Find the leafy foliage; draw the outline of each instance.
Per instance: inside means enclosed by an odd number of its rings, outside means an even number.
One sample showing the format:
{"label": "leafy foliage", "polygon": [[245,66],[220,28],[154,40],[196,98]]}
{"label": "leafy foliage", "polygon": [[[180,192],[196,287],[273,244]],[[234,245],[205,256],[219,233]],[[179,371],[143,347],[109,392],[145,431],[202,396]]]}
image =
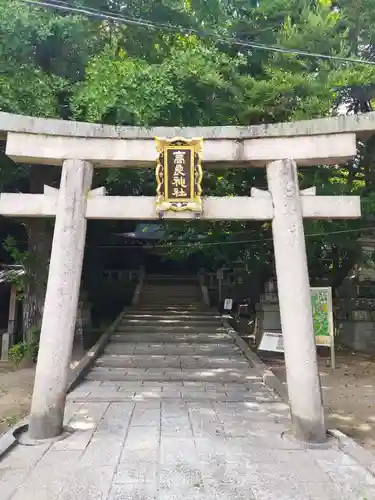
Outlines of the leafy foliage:
{"label": "leafy foliage", "polygon": [[8,355],[9,359],[16,367],[25,359],[27,359],[36,362],[38,354],[39,348],[40,334],[40,330],[34,327],[29,329],[28,336],[28,340],[26,341],[20,342],[12,346],[9,350]]}
{"label": "leafy foliage", "polygon": [[[0,58],[3,63],[0,78],[0,110],[46,117],[58,117],[120,125],[152,126],[157,125],[191,126],[206,125],[248,125],[331,116],[340,113],[357,113],[371,110],[375,94],[375,68],[371,67],[256,49],[245,45],[252,42],[345,57],[373,59],[375,54],[374,0],[358,0],[355,4],[348,0],[271,0],[266,2],[206,0],[72,0],[68,3],[159,24],[159,28],[151,29],[141,25],[89,18],[26,5],[16,0],[0,0]],[[306,228],[310,267],[313,277],[329,276],[337,284],[359,254],[357,238],[372,219],[375,183],[375,139],[359,142],[357,159],[344,166],[300,169],[301,188],[317,185],[320,194],[363,194],[364,218],[360,221],[307,221]],[[207,265],[231,264],[240,255],[248,270],[272,266],[273,253],[269,224],[233,221],[218,223],[190,223],[168,224],[169,235],[175,240],[156,252],[179,259],[195,254]],[[205,172],[204,183],[205,193],[219,196],[248,195],[251,187],[267,188],[264,173],[261,169],[243,169]],[[96,173],[96,182],[104,183],[113,194],[153,194],[155,187],[153,173],[145,169],[117,171]],[[9,178],[9,169],[0,155],[0,181],[16,190],[23,177],[15,174]],[[193,30],[203,31],[206,36],[198,36]],[[235,39],[244,45],[232,43],[229,38]]]}

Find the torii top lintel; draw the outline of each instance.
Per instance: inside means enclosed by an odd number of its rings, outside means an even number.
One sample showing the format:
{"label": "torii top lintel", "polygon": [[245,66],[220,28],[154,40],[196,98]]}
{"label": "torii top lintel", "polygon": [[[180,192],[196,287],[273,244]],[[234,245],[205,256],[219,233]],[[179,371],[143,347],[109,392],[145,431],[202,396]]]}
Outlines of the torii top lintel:
{"label": "torii top lintel", "polygon": [[188,127],[184,128],[168,127],[145,128],[141,127],[125,127],[50,119],[36,118],[0,112],[0,135],[7,138],[6,153],[16,161],[34,163],[56,165],[61,165],[65,159],[84,159],[100,167],[122,167],[151,166],[156,163],[154,137],[167,137],[182,136],[187,138],[204,137],[203,163],[205,167],[222,165],[226,167],[243,166],[263,166],[272,161],[282,158],[293,158],[298,165],[336,164],[344,162],[356,155],[356,136],[363,138],[372,135],[375,130],[375,112],[357,116],[348,116],[243,127],[232,126],[212,127]]}

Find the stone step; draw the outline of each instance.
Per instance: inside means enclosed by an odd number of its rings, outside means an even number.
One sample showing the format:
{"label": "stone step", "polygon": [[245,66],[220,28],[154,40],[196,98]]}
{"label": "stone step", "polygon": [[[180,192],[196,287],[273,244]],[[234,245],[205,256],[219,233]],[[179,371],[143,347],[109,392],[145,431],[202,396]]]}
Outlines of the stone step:
{"label": "stone step", "polygon": [[175,390],[190,392],[208,392],[212,391],[219,392],[238,391],[257,390],[263,388],[267,388],[259,374],[250,381],[245,383],[228,382],[228,383],[203,381],[199,382],[179,381],[181,382],[165,381],[161,382],[145,381],[112,381],[105,382],[82,381],[79,386],[81,391],[92,391],[97,389],[100,391],[120,391],[143,390],[150,390],[157,387],[160,391],[169,392]]}
{"label": "stone step", "polygon": [[188,368],[194,369],[227,368],[232,368],[237,369],[248,368],[248,361],[238,357],[213,358],[206,356],[185,356],[181,357],[175,356],[169,356],[129,355],[103,355],[96,361],[95,366],[102,367],[133,368],[179,368],[183,369]]}
{"label": "stone step", "polygon": [[164,284],[154,285],[147,284],[142,286],[142,291],[148,291],[153,292],[160,291],[164,292],[168,294],[172,294],[173,292],[177,292],[183,294],[189,294],[193,295],[194,294],[198,295],[201,294],[201,288],[196,286],[180,287],[173,285],[167,285],[169,284],[163,285]]}
{"label": "stone step", "polygon": [[150,311],[150,314],[167,314],[192,315],[207,316],[207,315],[216,316],[220,316],[217,312],[201,307],[185,305],[175,307],[167,305],[162,307],[158,306],[153,306],[152,304],[148,304],[144,305],[140,304],[133,308],[129,312],[129,314],[143,314],[148,312],[146,311]]}
{"label": "stone step", "polygon": [[183,299],[179,299],[173,298],[170,299],[166,298],[147,298],[140,296],[139,300],[139,304],[147,305],[151,305],[155,308],[159,307],[160,308],[170,306],[178,307],[179,308],[191,306],[195,308],[201,307],[202,303],[199,301],[187,299],[187,300]]}
{"label": "stone step", "polygon": [[211,351],[224,349],[227,354],[230,350],[237,351],[238,347],[234,344],[232,339],[226,339],[214,342],[204,342],[203,338],[201,343],[196,339],[194,339],[190,342],[185,341],[175,342],[169,342],[168,339],[161,339],[151,342],[147,341],[147,337],[144,342],[140,337],[134,342],[129,341],[127,342],[119,341],[116,339],[112,340],[110,339],[106,347],[108,346],[116,345],[120,348],[122,346],[126,346],[130,349],[135,348],[142,350],[149,349],[150,355],[152,350],[160,348],[180,350],[183,356],[185,349],[189,350],[189,356],[192,349],[200,350],[199,354],[203,355]]}
{"label": "stone step", "polygon": [[150,296],[141,292],[139,296],[140,301],[143,303],[148,300],[149,305],[153,305],[159,303],[165,303],[172,306],[176,303],[181,304],[200,305],[203,303],[201,296],[180,296],[176,294],[171,294],[171,295],[160,292],[157,295],[156,293]]}
{"label": "stone step", "polygon": [[176,308],[186,308],[190,306],[192,306],[196,310],[200,308],[202,309],[201,303],[194,303],[191,301],[182,301],[178,302],[178,301],[161,300],[155,301],[157,300],[144,300],[141,298],[139,303],[148,306],[152,303],[154,309],[161,309],[166,308],[166,307],[171,305]]}
{"label": "stone step", "polygon": [[193,330],[195,327],[199,330],[207,328],[210,330],[218,330],[225,331],[225,328],[222,326],[220,321],[216,319],[209,319],[205,321],[204,320],[180,321],[180,320],[171,318],[170,320],[155,319],[154,322],[150,317],[146,320],[136,319],[129,319],[125,316],[120,325],[121,328],[142,328],[147,329],[151,327],[158,328],[184,328],[189,331]]}
{"label": "stone step", "polygon": [[[221,318],[216,316],[211,313],[213,312],[202,311],[198,309],[193,309],[191,310],[183,308],[184,309],[167,309],[163,308],[151,309],[147,308],[147,309],[138,308],[134,309],[132,314],[137,315],[146,315],[151,317],[146,319],[151,319],[154,315],[158,320],[160,316],[164,316],[167,318],[174,319],[174,318],[178,319],[181,315],[185,316],[189,315],[198,316],[197,320],[198,319],[206,320],[206,318],[211,319],[216,319],[216,321],[221,323]],[[124,316],[125,320],[128,316]]]}
{"label": "stone step", "polygon": [[123,393],[119,391],[104,394],[90,393],[86,394],[73,391],[72,393],[67,396],[67,401],[75,403],[107,403],[138,402],[152,401],[200,403],[207,405],[207,402],[234,403],[271,403],[280,405],[280,401],[277,397],[266,392],[258,393],[248,392],[208,393],[186,393],[182,391],[174,391],[170,393],[166,393],[157,391],[145,391],[142,390]]}
{"label": "stone step", "polygon": [[219,317],[207,316],[198,317],[190,319],[182,319],[177,315],[168,315],[158,314],[154,316],[147,314],[149,315],[131,316],[123,316],[121,323],[123,325],[127,324],[129,326],[146,325],[159,326],[179,326],[188,325],[190,328],[195,326],[199,328],[207,326],[211,327],[216,326],[224,329],[222,321]]}
{"label": "stone step", "polygon": [[171,317],[181,315],[181,314],[186,315],[192,314],[194,315],[198,315],[202,317],[211,317],[213,316],[212,312],[198,308],[194,308],[190,309],[185,306],[170,309],[164,306],[160,307],[160,306],[153,308],[140,306],[133,310],[134,314],[170,315]]}
{"label": "stone step", "polygon": [[173,281],[169,280],[161,281],[158,283],[146,279],[143,283],[144,287],[147,288],[169,288],[180,289],[184,290],[199,289],[200,287],[198,280],[189,281],[188,283],[182,283],[178,280],[179,281]]}
{"label": "stone step", "polygon": [[144,313],[130,313],[123,317],[122,323],[125,321],[135,323],[174,323],[205,324],[212,323],[221,324],[221,317],[213,315],[185,314],[164,314],[159,312],[159,313],[145,315]]}
{"label": "stone step", "polygon": [[194,300],[198,300],[202,297],[201,293],[195,292],[180,292],[176,290],[171,289],[167,290],[160,289],[150,290],[142,289],[140,292],[140,296],[161,297],[176,298],[174,297],[181,298],[190,298]]}
{"label": "stone step", "polygon": [[171,286],[183,288],[195,287],[199,286],[199,281],[197,276],[186,277],[182,277],[179,275],[172,275],[168,276],[164,275],[159,277],[152,276],[147,274],[144,281],[145,286],[158,286],[161,282],[165,286]]}
{"label": "stone step", "polygon": [[152,293],[156,294],[158,293],[162,293],[169,296],[177,295],[186,296],[193,296],[197,297],[201,296],[201,290],[197,288],[185,289],[181,289],[174,287],[169,286],[165,287],[159,286],[161,287],[143,287],[141,290],[142,293]]}
{"label": "stone step", "polygon": [[199,282],[197,276],[188,278],[183,278],[179,275],[169,276],[155,277],[151,277],[147,275],[144,281],[144,286],[167,286],[183,288],[191,288],[199,286]]}
{"label": "stone step", "polygon": [[176,302],[180,302],[195,304],[201,304],[201,297],[196,295],[191,296],[186,295],[172,294],[167,294],[159,291],[151,294],[142,292],[139,295],[140,300],[143,301],[148,300],[150,303],[165,302],[172,305]]}
{"label": "stone step", "polygon": [[154,343],[150,344],[146,343],[135,343],[109,342],[104,349],[104,354],[122,354],[126,355],[137,354],[146,354],[150,356],[157,355],[162,355],[166,356],[170,355],[175,356],[181,356],[186,355],[190,356],[199,355],[207,355],[213,357],[234,356],[241,355],[241,350],[233,344],[228,343],[220,344],[204,344],[190,343],[172,344]]}
{"label": "stone step", "polygon": [[186,305],[170,307],[168,306],[155,306],[138,304],[136,308],[132,309],[133,313],[140,314],[146,313],[151,314],[169,314],[173,315],[186,314],[196,314],[204,316],[211,316],[214,314],[208,310],[201,307],[191,307]]}
{"label": "stone step", "polygon": [[[174,305],[172,300],[171,302],[167,304],[163,304],[162,307],[164,309],[170,309],[174,310],[177,308],[178,309],[191,310],[209,311],[200,300],[200,302],[198,302],[187,304]],[[149,309],[154,310],[159,308],[162,306],[151,303],[138,302],[138,303],[133,310],[136,310],[140,308],[143,309]]]}
{"label": "stone step", "polygon": [[195,326],[161,325],[155,325],[154,327],[150,325],[131,325],[126,324],[118,326],[115,332],[117,334],[132,334],[136,335],[149,334],[159,335],[162,337],[184,334],[188,336],[190,335],[221,335],[228,336],[227,331],[219,326]]}
{"label": "stone step", "polygon": [[198,308],[202,306],[202,304],[200,301],[171,298],[172,299],[164,298],[147,298],[140,296],[139,303],[144,305],[148,305],[152,304],[153,308],[160,308],[169,306],[180,307],[178,308],[192,306]]}
{"label": "stone step", "polygon": [[[212,344],[233,342],[233,337],[229,336],[220,330],[198,329],[190,330],[174,328],[162,329],[157,328],[153,329],[137,328],[132,328],[128,329],[117,329],[115,333],[110,338],[109,342],[116,342],[153,343],[151,344],[160,343],[179,344],[183,343],[190,344],[194,342],[200,344],[205,343],[205,335],[208,335],[206,343]],[[210,336],[213,335],[221,335],[216,339]],[[118,337],[113,336],[118,334]]]}
{"label": "stone step", "polygon": [[181,281],[177,276],[175,280],[167,279],[160,279],[156,280],[146,279],[143,283],[145,287],[157,287],[186,289],[190,289],[199,288],[199,283],[197,279]]}
{"label": "stone step", "polygon": [[220,321],[221,315],[214,315],[211,313],[178,313],[180,312],[172,313],[168,313],[168,312],[157,314],[139,312],[139,313],[132,312],[125,315],[123,320],[136,320],[140,319],[154,321],[163,320],[184,321],[188,320],[211,321]]}
{"label": "stone step", "polygon": [[200,302],[200,296],[196,295],[183,295],[174,293],[170,294],[165,294],[159,291],[154,293],[155,292],[149,293],[141,292],[139,296],[141,300],[148,300],[151,302],[158,301],[162,301],[170,303],[171,302],[181,301],[185,302],[198,303]]}
{"label": "stone step", "polygon": [[[197,309],[203,311],[207,311],[207,309],[201,301],[200,302],[196,302],[189,304],[180,304],[176,306],[173,302],[173,300],[171,300],[171,302],[167,304],[163,304],[162,307],[165,309],[178,309],[189,309],[189,310],[193,309]],[[150,309],[155,310],[153,309],[157,309],[161,306],[156,305],[152,303],[145,304],[145,303],[141,301],[135,306],[135,309]]]}
{"label": "stone step", "polygon": [[201,289],[196,287],[187,287],[181,288],[173,286],[147,286],[147,285],[142,287],[141,291],[144,292],[156,293],[161,292],[166,294],[173,295],[173,293],[184,295],[199,296],[201,293]]}
{"label": "stone step", "polygon": [[[174,398],[179,400],[254,401],[255,394],[258,401],[270,401],[270,391],[253,384],[260,383],[259,375],[250,364],[234,341],[233,337],[222,327],[220,314],[205,307],[198,287],[178,287],[176,282],[173,286],[145,286],[141,294],[139,304],[125,315],[86,378],[87,383],[94,381],[100,389],[87,391],[80,389],[82,401],[127,401],[137,401]],[[215,391],[212,387],[223,388],[227,383],[231,389]],[[125,384],[137,385],[135,391]],[[158,388],[153,391],[149,388],[158,384]],[[183,389],[189,385],[198,389]],[[250,394],[246,387],[253,385]],[[212,390],[205,390],[209,385]],[[173,389],[172,384],[178,387]]]}
{"label": "stone step", "polygon": [[204,326],[199,327],[195,326],[190,327],[186,326],[185,327],[175,326],[157,326],[153,327],[149,325],[124,325],[120,326],[116,329],[116,333],[122,333],[137,334],[141,335],[142,333],[149,334],[161,334],[159,335],[168,334],[190,333],[194,334],[215,333],[220,333],[224,334],[226,332],[219,327],[209,326],[204,327]]}
{"label": "stone step", "polygon": [[188,344],[195,343],[214,343],[214,344],[226,342],[233,343],[234,341],[233,337],[228,334],[222,333],[213,334],[203,333],[166,333],[164,336],[157,333],[142,332],[136,333],[116,333],[111,335],[110,342],[130,342],[134,343],[138,342],[149,343],[165,343],[174,344],[183,342]]}
{"label": "stone step", "polygon": [[121,324],[129,326],[162,326],[169,327],[178,326],[195,327],[193,326],[202,327],[215,327],[220,328],[221,324],[220,320],[215,318],[210,317],[201,319],[182,320],[178,318],[155,319],[151,318],[129,318],[125,316]]}
{"label": "stone step", "polygon": [[148,293],[142,292],[139,294],[140,300],[148,300],[154,302],[161,301],[170,303],[177,302],[190,302],[193,304],[200,304],[200,296],[196,295],[181,295],[177,293],[168,294],[161,292],[156,292]]}
{"label": "stone step", "polygon": [[[195,309],[197,308],[203,310],[207,310],[202,302],[203,301],[195,301],[194,303],[182,305],[178,305],[178,308],[186,308]],[[146,304],[142,302],[138,302],[136,308],[140,307],[145,308],[149,308],[154,309],[158,307],[160,306],[155,306],[155,304],[151,303]],[[172,309],[176,307],[172,300],[167,304],[163,304],[163,307]]]}
{"label": "stone step", "polygon": [[192,381],[196,382],[205,381],[228,383],[228,382],[245,383],[249,382],[254,379],[255,374],[254,370],[241,368],[242,369],[222,368],[198,369],[186,369],[182,370],[172,368],[168,369],[162,368],[139,369],[141,368],[115,368],[95,367],[86,376],[86,380],[109,381],[156,381],[160,382],[167,381]]}
{"label": "stone step", "polygon": [[280,398],[263,383],[262,379],[254,374],[252,381],[239,383],[235,382],[187,381],[138,381],[108,380],[98,381],[85,380],[66,397],[70,401],[82,402],[91,401],[131,401],[164,400],[173,399],[182,401],[234,401],[256,401],[260,403],[280,403]]}
{"label": "stone step", "polygon": [[158,294],[162,293],[167,296],[174,297],[172,296],[191,297],[195,297],[197,298],[201,296],[201,290],[197,289],[186,290],[169,287],[162,288],[164,287],[147,288],[143,287],[141,291],[142,294],[158,295]]}

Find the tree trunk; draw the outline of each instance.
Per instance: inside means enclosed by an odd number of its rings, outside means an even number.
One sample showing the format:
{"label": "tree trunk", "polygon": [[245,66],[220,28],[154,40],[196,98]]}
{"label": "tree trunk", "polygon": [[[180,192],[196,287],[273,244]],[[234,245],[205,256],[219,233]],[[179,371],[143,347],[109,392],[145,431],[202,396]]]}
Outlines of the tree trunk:
{"label": "tree trunk", "polygon": [[[25,223],[28,234],[28,254],[25,264],[25,285],[23,305],[23,329],[24,339],[27,338],[29,330],[34,327],[39,328],[40,326],[43,312],[46,288],[49,268],[49,264],[52,242],[54,221],[44,218],[30,218]],[[50,184],[59,177],[57,170],[53,167],[38,165],[31,166],[30,183],[30,193],[43,193],[43,188],[44,184]]]}
{"label": "tree trunk", "polygon": [[27,222],[28,240],[28,256],[25,264],[26,278],[23,305],[23,327],[24,337],[25,339],[30,328],[35,327],[40,327],[43,311],[46,287],[48,277],[49,263],[52,241],[51,222],[44,219],[31,219]]}

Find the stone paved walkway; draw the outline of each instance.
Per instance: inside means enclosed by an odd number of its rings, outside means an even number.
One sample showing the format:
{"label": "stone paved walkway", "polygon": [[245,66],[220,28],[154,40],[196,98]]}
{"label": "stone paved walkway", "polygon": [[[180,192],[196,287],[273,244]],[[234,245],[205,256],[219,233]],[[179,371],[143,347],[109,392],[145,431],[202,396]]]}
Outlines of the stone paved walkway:
{"label": "stone paved walkway", "polygon": [[65,439],[54,443],[34,446],[18,445],[0,461],[0,500],[281,500],[375,500],[375,478],[370,472],[338,448],[334,439],[326,449],[307,449],[284,434],[290,427],[288,408],[282,401],[261,379],[229,335],[221,329],[219,320],[208,313],[178,308],[161,308],[162,312],[140,307],[125,319],[92,370],[80,386],[69,395],[65,415],[65,423],[72,431]]}
{"label": "stone paved walkway", "polygon": [[305,450],[302,445],[282,436],[282,432],[289,428],[288,408],[281,402],[206,402],[190,403],[173,400],[169,401],[68,403],[65,420],[75,431],[71,436],[52,445],[27,446],[19,445],[0,462],[0,499],[5,500],[201,500],[254,500],[370,500],[375,498],[375,478],[349,456],[338,450],[334,442],[328,450]]}

